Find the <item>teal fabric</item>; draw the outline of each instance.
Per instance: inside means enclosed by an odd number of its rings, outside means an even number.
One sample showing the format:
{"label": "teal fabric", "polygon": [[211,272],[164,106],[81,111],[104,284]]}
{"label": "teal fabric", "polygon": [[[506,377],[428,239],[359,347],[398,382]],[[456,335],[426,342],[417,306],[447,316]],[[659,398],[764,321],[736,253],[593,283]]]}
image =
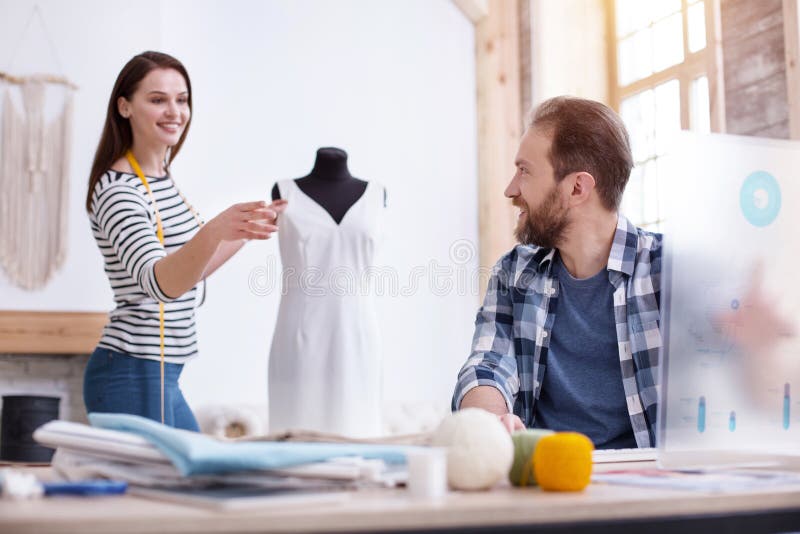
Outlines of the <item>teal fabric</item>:
{"label": "teal fabric", "polygon": [[169,427],[140,416],[124,414],[92,413],[87,416],[94,427],[133,433],[145,438],[152,443],[170,459],[182,475],[218,474],[252,470],[269,470],[328,460],[337,457],[358,456],[368,459],[380,459],[392,464],[405,464],[405,453],[414,447],[361,444],[291,443],[285,442],[224,442],[203,434]]}

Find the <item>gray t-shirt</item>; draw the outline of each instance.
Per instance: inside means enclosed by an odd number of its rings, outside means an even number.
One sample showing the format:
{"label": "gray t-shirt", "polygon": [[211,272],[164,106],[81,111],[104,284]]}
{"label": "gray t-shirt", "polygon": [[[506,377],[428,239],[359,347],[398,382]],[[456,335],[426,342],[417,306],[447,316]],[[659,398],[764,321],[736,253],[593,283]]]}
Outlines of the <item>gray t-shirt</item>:
{"label": "gray t-shirt", "polygon": [[632,448],[637,447],[628,413],[622,381],[614,316],[613,289],[606,268],[590,278],[576,280],[565,268],[558,254],[554,257],[554,274],[559,283],[558,303],[547,356],[545,372],[540,396],[536,404],[534,427],[563,431],[576,431],[587,435],[598,448]]}

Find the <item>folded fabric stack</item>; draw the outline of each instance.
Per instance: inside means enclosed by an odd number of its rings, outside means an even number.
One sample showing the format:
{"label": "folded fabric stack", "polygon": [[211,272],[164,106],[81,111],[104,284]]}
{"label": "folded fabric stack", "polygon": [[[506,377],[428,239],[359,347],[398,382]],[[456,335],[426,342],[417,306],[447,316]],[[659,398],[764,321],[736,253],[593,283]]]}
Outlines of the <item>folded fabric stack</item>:
{"label": "folded fabric stack", "polygon": [[198,488],[214,486],[242,485],[281,489],[348,489],[367,486],[393,486],[403,481],[405,474],[405,455],[412,447],[404,446],[354,443],[315,443],[252,441],[226,441],[205,435],[172,428],[141,417],[121,414],[89,414],[91,426],[61,421],[52,421],[36,430],[34,437],[40,444],[57,449],[52,464],[57,473],[69,481],[91,478],[108,478],[127,481],[131,485],[146,488]]}

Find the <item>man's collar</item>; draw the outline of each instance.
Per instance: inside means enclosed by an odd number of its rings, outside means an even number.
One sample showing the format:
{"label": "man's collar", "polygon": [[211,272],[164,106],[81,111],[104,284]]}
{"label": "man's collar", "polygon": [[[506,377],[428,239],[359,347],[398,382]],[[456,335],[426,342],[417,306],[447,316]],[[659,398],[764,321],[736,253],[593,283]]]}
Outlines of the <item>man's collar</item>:
{"label": "man's collar", "polygon": [[557,249],[553,248],[548,249],[546,248],[539,248],[534,255],[534,260],[537,264],[537,268],[538,272],[542,273],[546,273],[548,272],[556,253]]}
{"label": "man's collar", "polygon": [[[629,276],[633,274],[635,260],[638,248],[638,233],[636,227],[623,215],[619,212],[617,224],[607,264],[607,269],[625,274]],[[532,247],[532,259],[528,262],[522,262],[528,266],[535,266],[537,271],[542,274],[548,273],[557,249],[550,248]],[[522,273],[518,272],[516,278]]]}
{"label": "man's collar", "polygon": [[610,271],[615,271],[623,273],[629,276],[633,275],[635,262],[638,249],[638,232],[636,227],[625,217],[621,214],[618,214],[618,220],[606,268]]}

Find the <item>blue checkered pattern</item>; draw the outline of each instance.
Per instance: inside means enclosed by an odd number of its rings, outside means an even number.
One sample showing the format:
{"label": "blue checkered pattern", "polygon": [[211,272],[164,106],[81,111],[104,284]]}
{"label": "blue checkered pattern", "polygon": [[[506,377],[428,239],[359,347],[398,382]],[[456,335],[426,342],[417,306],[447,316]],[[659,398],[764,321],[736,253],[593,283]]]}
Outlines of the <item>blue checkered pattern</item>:
{"label": "blue checkered pattern", "polygon": [[[528,427],[533,426],[536,404],[546,370],[549,343],[558,303],[559,284],[552,272],[552,260],[556,250],[526,245],[518,245],[498,262],[492,272],[483,306],[478,311],[471,355],[460,371],[451,406],[456,411],[467,392],[478,385],[495,386],[505,398],[509,410],[519,416]],[[619,356],[628,412],[638,447],[653,446],[659,388],[656,383],[662,339],[659,328],[659,315],[662,236],[638,228],[620,214],[607,265],[609,280],[615,288],[613,297]]]}

